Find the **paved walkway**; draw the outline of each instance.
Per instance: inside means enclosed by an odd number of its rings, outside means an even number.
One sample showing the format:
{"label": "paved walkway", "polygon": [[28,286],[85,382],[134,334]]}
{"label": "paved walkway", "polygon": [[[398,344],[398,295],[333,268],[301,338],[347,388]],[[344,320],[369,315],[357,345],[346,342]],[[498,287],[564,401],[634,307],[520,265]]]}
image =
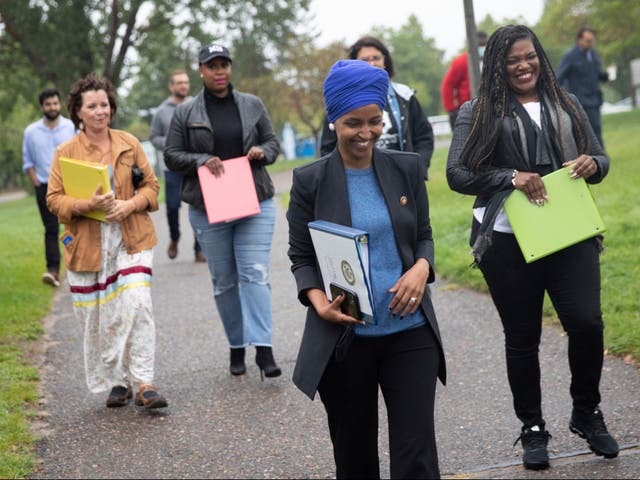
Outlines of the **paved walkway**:
{"label": "paved walkway", "polygon": [[[192,238],[184,205],[181,211],[183,232],[178,259],[171,261],[166,256],[168,230],[163,210],[152,215],[160,238],[155,257],[153,295],[157,332],[156,383],[171,405],[164,412],[147,412],[132,406],[119,409],[104,408],[105,395],[90,395],[85,386],[82,355],[82,328],[73,318],[66,281],[57,295],[50,315],[45,318],[46,344],[42,367],[42,420],[33,424],[43,436],[37,447],[39,466],[33,476],[41,478],[301,478],[327,478],[335,475],[324,411],[318,399],[313,403],[297,390],[290,380],[303,325],[304,310],[296,299],[294,282],[287,257],[287,226],[282,207],[278,212],[271,267],[274,321],[274,351],[284,376],[262,382],[253,360],[253,348],[248,349],[248,374],[239,378],[228,375],[228,348],[212,296],[212,289],[206,265],[193,263]],[[609,426],[624,449],[617,460],[603,460],[587,452],[585,442],[569,432],[570,403],[565,338],[557,328],[544,328],[542,350],[544,408],[551,439],[552,470],[543,472],[529,472],[520,467],[521,447],[511,448],[520,430],[513,414],[503,358],[503,337],[495,309],[487,296],[439,282],[432,291],[447,354],[449,385],[438,387],[436,413],[440,466],[444,477],[465,478],[640,478],[640,376],[636,368],[610,356],[606,358],[602,383],[603,409]],[[389,476],[385,417],[380,428],[380,447],[383,476]],[[288,191],[291,173],[274,175],[277,191]]]}

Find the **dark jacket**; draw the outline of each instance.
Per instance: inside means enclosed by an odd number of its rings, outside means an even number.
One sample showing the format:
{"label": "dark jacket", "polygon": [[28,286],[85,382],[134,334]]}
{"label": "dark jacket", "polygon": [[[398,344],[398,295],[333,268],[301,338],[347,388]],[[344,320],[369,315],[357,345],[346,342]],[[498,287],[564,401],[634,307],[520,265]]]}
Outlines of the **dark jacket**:
{"label": "dark jacket", "polygon": [[[195,207],[204,210],[204,206],[196,169],[213,156],[216,151],[213,130],[207,112],[203,89],[195,98],[177,106],[166,138],[165,155],[165,163],[168,169],[183,174],[181,199]],[[252,146],[262,147],[266,160],[250,162],[256,190],[259,202],[274,196],[273,184],[264,166],[274,163],[280,150],[279,144],[264,104],[258,97],[233,90],[234,101],[238,108],[242,125],[243,147],[245,155]]]}
{"label": "dark jacket", "polygon": [[[306,296],[306,290],[313,288],[324,289],[307,224],[313,220],[325,220],[351,227],[350,209],[344,169],[340,153],[336,150],[315,162],[294,170],[290,201],[287,217],[289,224],[289,256],[292,262],[291,268],[296,280],[299,301],[308,307],[305,327],[292,380],[298,388],[313,399],[319,383],[344,327],[321,319]],[[412,267],[418,258],[426,258],[431,267],[428,283],[434,282],[434,249],[430,224],[428,200],[422,174],[423,168],[416,154],[374,149],[373,166],[388,208],[404,271]],[[444,356],[437,322],[432,303],[426,290],[421,302],[421,307],[440,346],[439,377],[444,384],[446,377]],[[404,205],[399,201],[404,195],[409,201]]]}
{"label": "dark jacket", "polygon": [[[399,105],[401,117],[401,126],[403,134],[403,151],[408,152],[413,152],[419,155],[425,169],[425,180],[427,177],[430,163],[434,148],[434,138],[433,129],[422,109],[421,105],[414,94],[414,90],[406,85],[397,83],[392,83]],[[321,147],[320,152],[322,157],[334,150],[337,142],[337,137],[335,131],[331,131],[328,127],[328,123],[325,119],[321,140]]]}
{"label": "dark jacket", "polygon": [[[462,194],[477,196],[473,208],[486,206],[496,193],[513,190],[512,179],[513,170],[528,172],[535,171],[527,157],[527,141],[522,135],[515,119],[515,106],[510,104],[510,114],[504,116],[501,132],[492,155],[489,167],[484,172],[473,172],[462,163],[460,156],[472,123],[472,109],[477,99],[464,103],[457,119],[448,157],[446,171],[447,180],[451,189]],[[582,121],[587,128],[590,147],[590,152],[579,152],[566,141],[562,142],[566,148],[563,158],[554,160],[555,165],[560,165],[566,161],[573,160],[583,153],[591,155],[598,165],[598,172],[586,180],[592,184],[601,182],[608,173],[610,161],[597,140],[587,116],[575,97],[569,95],[578,108]],[[571,126],[566,124],[562,131],[567,135],[572,135]],[[475,241],[473,237],[477,232],[473,230],[471,244]]]}
{"label": "dark jacket", "polygon": [[586,53],[578,45],[574,45],[571,49],[566,52],[560,60],[556,74],[558,83],[576,96],[584,108],[591,108],[600,107],[603,102],[602,92],[599,83],[608,79],[607,73],[602,71],[600,58],[596,50],[591,49],[592,60],[588,61]]}

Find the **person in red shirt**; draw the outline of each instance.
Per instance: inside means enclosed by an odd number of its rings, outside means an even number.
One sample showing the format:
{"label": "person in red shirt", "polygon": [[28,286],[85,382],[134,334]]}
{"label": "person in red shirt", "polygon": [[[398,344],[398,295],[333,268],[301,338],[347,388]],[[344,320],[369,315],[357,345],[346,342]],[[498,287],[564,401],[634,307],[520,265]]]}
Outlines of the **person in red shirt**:
{"label": "person in red shirt", "polygon": [[[468,65],[468,55],[466,51],[454,59],[443,79],[441,86],[441,96],[443,105],[449,116],[451,128],[453,130],[459,108],[465,102],[471,99]],[[485,31],[477,31],[478,52],[481,62],[488,37]]]}

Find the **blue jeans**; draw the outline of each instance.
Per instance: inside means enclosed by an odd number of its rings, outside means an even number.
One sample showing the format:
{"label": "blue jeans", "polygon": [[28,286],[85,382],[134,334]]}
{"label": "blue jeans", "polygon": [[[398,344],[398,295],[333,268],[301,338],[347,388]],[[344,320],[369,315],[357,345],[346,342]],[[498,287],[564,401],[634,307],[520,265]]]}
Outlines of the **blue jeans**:
{"label": "blue jeans", "polygon": [[261,214],[229,222],[209,224],[205,212],[193,207],[189,208],[190,220],[207,261],[213,284],[214,298],[219,313],[231,348],[240,348],[252,344],[258,346],[272,346],[272,318],[269,273],[270,252],[275,222],[275,206],[273,198],[260,202]]}
{"label": "blue jeans", "polygon": [[[169,170],[164,170],[165,182],[165,196],[167,217],[170,233],[170,237],[172,241],[178,241],[180,238],[179,211],[181,204],[181,195],[182,175]],[[197,240],[194,241],[194,251],[197,252],[201,250]]]}

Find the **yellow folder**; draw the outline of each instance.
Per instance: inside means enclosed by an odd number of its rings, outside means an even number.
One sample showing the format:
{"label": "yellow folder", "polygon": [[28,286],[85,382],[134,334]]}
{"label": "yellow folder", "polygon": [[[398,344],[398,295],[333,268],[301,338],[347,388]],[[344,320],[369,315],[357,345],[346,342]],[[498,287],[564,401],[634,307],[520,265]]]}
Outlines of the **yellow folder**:
{"label": "yellow folder", "polygon": [[568,166],[542,177],[549,199],[542,207],[531,203],[523,192],[516,190],[505,201],[504,208],[526,262],[529,263],[604,232],[606,228],[591,194],[589,187],[584,179],[571,179]]}
{"label": "yellow folder", "polygon": [[[66,194],[81,199],[90,199],[96,190],[98,185],[102,185],[102,194],[108,193],[112,191],[110,180],[110,165],[99,164],[92,162],[64,157],[60,157],[60,162],[63,185]],[[105,211],[93,211],[83,215],[100,221],[105,221]]]}

